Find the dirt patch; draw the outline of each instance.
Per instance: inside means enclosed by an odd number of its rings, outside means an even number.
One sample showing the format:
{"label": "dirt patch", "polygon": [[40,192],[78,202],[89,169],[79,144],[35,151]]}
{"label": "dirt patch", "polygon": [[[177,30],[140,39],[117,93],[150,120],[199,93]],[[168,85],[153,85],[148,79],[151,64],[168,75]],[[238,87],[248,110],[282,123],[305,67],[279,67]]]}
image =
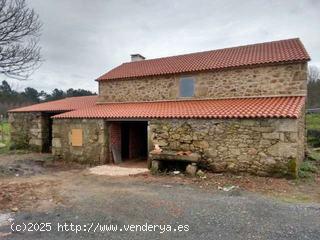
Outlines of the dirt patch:
{"label": "dirt patch", "polygon": [[64,176],[70,173],[73,174],[72,170],[80,170],[84,168],[84,166],[72,163],[68,163],[63,161],[54,161],[50,154],[29,153],[29,154],[0,155],[0,212],[15,211],[30,209],[45,210],[64,203],[68,200],[62,198],[59,192],[64,180]]}
{"label": "dirt patch", "polygon": [[208,191],[217,190],[221,189],[225,187],[235,186],[235,189],[240,189],[265,195],[289,202],[320,202],[320,175],[316,175],[314,179],[300,180],[293,180],[281,178],[263,177],[255,176],[246,174],[240,175],[235,175],[226,173],[222,174],[218,174],[207,172],[205,172],[205,178],[192,177],[188,177],[183,174],[175,175],[171,173],[153,175],[150,173],[144,173],[134,176],[134,178],[141,179],[147,182],[157,181],[162,183],[166,186],[170,186],[172,184],[176,184],[193,185]]}
{"label": "dirt patch", "polygon": [[16,153],[0,154],[0,164],[5,164],[9,162],[15,161],[28,159],[33,160],[41,160],[52,159],[52,155],[48,153],[43,153],[27,152],[23,152],[21,153]]}
{"label": "dirt patch", "polygon": [[242,189],[252,192],[261,193],[263,194],[293,201],[309,201],[320,202],[320,189],[315,186],[320,185],[320,179],[317,177],[316,179],[308,181],[291,180],[280,178],[258,177],[259,176],[244,175],[236,176],[227,174],[223,175],[211,174],[207,174],[207,179],[203,180],[198,180],[198,184],[202,185],[206,187],[211,187],[238,186]]}
{"label": "dirt patch", "polygon": [[0,177],[17,176],[29,176],[33,175],[40,174],[45,170],[44,165],[45,164],[52,161],[52,157],[50,155],[46,154],[37,154],[33,153],[35,154],[26,154],[20,155],[16,154],[8,155],[0,155]]}
{"label": "dirt patch", "polygon": [[7,165],[0,165],[0,177],[7,176],[13,176],[11,175],[18,176],[29,176],[43,173],[44,169],[43,166],[44,162],[43,161],[25,160],[19,160],[21,161],[16,161]]}
{"label": "dirt patch", "polygon": [[52,181],[25,182],[24,182],[19,181],[15,182],[10,182],[0,183],[0,210],[5,211],[17,211],[21,210],[30,209],[45,210],[56,205],[63,204],[63,199],[59,195],[57,191],[57,187],[59,183]]}
{"label": "dirt patch", "polygon": [[[10,172],[5,172],[0,179],[0,212],[27,210],[45,210],[61,205],[67,206],[74,203],[74,199],[86,199],[99,198],[104,199],[105,192],[100,193],[106,184],[113,181],[118,183],[127,184],[127,189],[132,189],[132,182],[138,182],[144,185],[152,182],[169,188],[174,187],[173,184],[186,185],[208,191],[224,191],[218,189],[227,186],[237,186],[237,189],[258,193],[286,201],[293,202],[320,202],[320,177],[317,175],[314,179],[306,181],[298,180],[292,180],[252,176],[248,175],[216,174],[205,172],[205,177],[188,177],[182,174],[172,174],[172,173],[153,175],[144,167],[130,165],[118,166],[107,165],[84,170],[85,166],[59,161],[53,161],[50,155],[38,154],[26,154],[18,155],[0,156],[0,169],[7,171],[11,168]],[[115,187],[107,190],[110,191],[120,191]],[[124,176],[115,178],[112,176]],[[18,172],[19,176],[14,175]]]}
{"label": "dirt patch", "polygon": [[0,177],[8,177],[13,176],[17,177],[24,176],[30,176],[42,174],[46,174],[52,172],[68,170],[73,169],[82,169],[86,167],[75,163],[70,163],[63,161],[54,161],[51,154],[29,153],[30,154],[14,155],[0,155]]}

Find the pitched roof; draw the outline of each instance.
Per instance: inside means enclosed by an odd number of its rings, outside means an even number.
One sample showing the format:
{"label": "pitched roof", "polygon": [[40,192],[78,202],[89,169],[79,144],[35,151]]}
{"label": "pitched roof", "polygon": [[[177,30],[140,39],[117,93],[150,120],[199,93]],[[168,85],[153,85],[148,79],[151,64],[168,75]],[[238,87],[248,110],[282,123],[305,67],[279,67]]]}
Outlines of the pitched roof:
{"label": "pitched roof", "polygon": [[112,103],[102,104],[89,108],[68,112],[54,116],[54,118],[95,118],[118,119],[140,119],[163,118],[297,118],[305,101],[304,97],[297,96],[295,97],[274,97],[252,98],[225,99],[207,100],[195,100],[173,101],[151,102]]}
{"label": "pitched roof", "polygon": [[124,63],[108,72],[97,79],[98,81],[103,80],[119,79],[137,77],[152,76],[170,74],[194,72],[208,70],[214,70],[244,66],[277,63],[304,61],[310,60],[310,58],[299,38],[292,39],[283,40],[256,44],[222,49],[195,53],[140,61]]}
{"label": "pitched roof", "polygon": [[78,109],[91,107],[95,105],[97,98],[96,94],[92,96],[90,96],[72,97],[54,101],[46,102],[38,104],[31,105],[26,107],[19,108],[10,110],[9,112],[58,112],[69,111]]}

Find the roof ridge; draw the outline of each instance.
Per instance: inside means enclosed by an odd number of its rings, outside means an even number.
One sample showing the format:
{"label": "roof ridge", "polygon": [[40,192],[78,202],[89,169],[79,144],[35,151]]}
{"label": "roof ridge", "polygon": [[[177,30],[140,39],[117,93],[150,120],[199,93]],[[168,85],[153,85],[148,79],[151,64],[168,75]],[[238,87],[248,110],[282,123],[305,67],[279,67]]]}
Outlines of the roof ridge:
{"label": "roof ridge", "polygon": [[60,101],[65,101],[66,99],[81,98],[90,97],[94,97],[94,96],[98,97],[98,95],[88,95],[86,96],[77,96],[67,97],[59,99],[47,101],[34,104],[34,105],[48,103]]}
{"label": "roof ridge", "polygon": [[88,95],[82,96],[78,96],[66,97],[62,99],[58,99],[60,100],[74,98],[86,97],[90,97],[99,96],[96,94],[92,95]]}
{"label": "roof ridge", "polygon": [[291,39],[286,39],[238,46],[211,50],[203,51],[171,56],[156,58],[133,62],[126,62],[114,68],[97,78],[98,81],[117,79],[125,79],[150,76],[154,76],[192,72],[215,70],[262,65],[304,62],[309,61],[310,57],[299,38],[289,38]]}
{"label": "roof ridge", "polygon": [[124,62],[120,65],[119,66],[127,64],[134,64],[151,61],[154,60],[158,60],[165,59],[169,58],[180,57],[197,54],[206,53],[217,51],[228,50],[252,46],[257,46],[265,44],[269,44],[281,42],[286,41],[295,40],[299,41],[302,46],[303,46],[301,43],[300,38],[296,37],[297,38],[291,38],[279,40],[268,41],[250,44],[246,44],[233,47],[225,47],[211,50],[207,50],[194,52],[184,54],[180,54],[163,57],[159,57],[148,59],[146,59],[142,61],[137,61],[133,62],[127,61],[129,62]]}

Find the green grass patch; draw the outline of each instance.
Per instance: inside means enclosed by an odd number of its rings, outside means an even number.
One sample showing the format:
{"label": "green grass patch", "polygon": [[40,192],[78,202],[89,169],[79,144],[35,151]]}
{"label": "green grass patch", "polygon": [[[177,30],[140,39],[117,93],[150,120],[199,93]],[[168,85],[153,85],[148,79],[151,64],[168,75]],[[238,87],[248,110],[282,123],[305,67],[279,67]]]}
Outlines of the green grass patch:
{"label": "green grass patch", "polygon": [[315,163],[320,165],[320,151],[316,151],[312,150],[308,153],[308,160],[310,161],[317,162]]}
{"label": "green grass patch", "polygon": [[307,137],[308,145],[312,147],[319,147],[320,145],[320,114],[307,114],[306,117],[306,127],[308,132]]}
{"label": "green grass patch", "polygon": [[10,126],[8,122],[0,122],[0,135],[2,134],[8,136],[10,133]]}
{"label": "green grass patch", "polygon": [[8,122],[0,122],[0,154],[5,153],[7,153],[9,151],[10,139],[10,126]]}
{"label": "green grass patch", "polygon": [[5,154],[9,153],[10,150],[8,146],[4,146],[6,147],[1,147],[0,150],[0,154]]}
{"label": "green grass patch", "polygon": [[0,130],[4,131],[5,133],[9,134],[10,129],[9,124],[8,122],[3,122],[1,123],[0,124]]}
{"label": "green grass patch", "polygon": [[307,140],[308,146],[313,147],[319,147],[320,145],[320,138],[318,137],[310,136],[310,133],[308,133]]}
{"label": "green grass patch", "polygon": [[274,197],[274,198],[281,201],[288,203],[307,203],[312,201],[310,197],[306,195],[300,194],[296,194],[294,195],[284,195],[286,196],[280,195]]}
{"label": "green grass patch", "polygon": [[315,130],[319,130],[320,132],[320,114],[306,114],[306,126],[308,130],[310,129]]}

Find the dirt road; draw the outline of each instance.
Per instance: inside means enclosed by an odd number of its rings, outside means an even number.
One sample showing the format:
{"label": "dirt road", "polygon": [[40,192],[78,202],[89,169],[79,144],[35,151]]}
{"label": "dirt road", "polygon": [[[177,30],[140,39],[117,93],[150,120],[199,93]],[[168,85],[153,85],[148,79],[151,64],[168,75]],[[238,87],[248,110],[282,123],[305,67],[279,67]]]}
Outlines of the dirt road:
{"label": "dirt road", "polygon": [[[271,179],[246,176],[212,175],[208,174],[206,179],[195,179],[179,176],[154,176],[147,174],[130,177],[112,177],[93,175],[88,169],[60,162],[53,162],[49,155],[30,154],[32,155],[6,156],[0,156],[0,166],[4,169],[9,166],[15,166],[16,170],[4,171],[0,179],[0,238],[11,239],[169,239],[319,239],[320,233],[320,212],[319,195],[315,187],[317,182],[303,183],[281,179]],[[15,165],[21,161],[28,165],[26,159],[31,161],[28,166],[36,167],[37,171],[26,174]],[[237,185],[237,189],[227,192],[218,190],[218,186]],[[27,230],[23,231],[18,227],[27,224]],[[22,168],[29,169],[25,165],[21,164]],[[111,231],[105,227],[114,227]],[[17,177],[15,171],[20,171]],[[309,187],[308,191],[302,186]],[[149,231],[142,231],[149,227]],[[74,226],[73,232],[70,224]]]}

